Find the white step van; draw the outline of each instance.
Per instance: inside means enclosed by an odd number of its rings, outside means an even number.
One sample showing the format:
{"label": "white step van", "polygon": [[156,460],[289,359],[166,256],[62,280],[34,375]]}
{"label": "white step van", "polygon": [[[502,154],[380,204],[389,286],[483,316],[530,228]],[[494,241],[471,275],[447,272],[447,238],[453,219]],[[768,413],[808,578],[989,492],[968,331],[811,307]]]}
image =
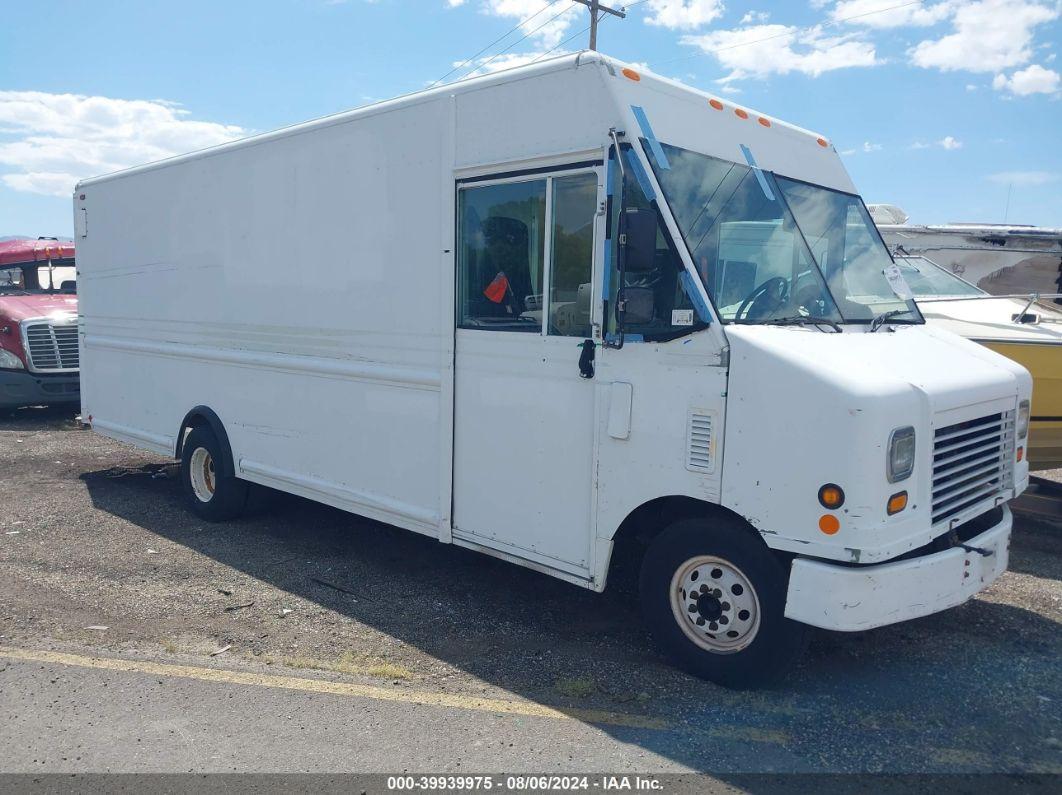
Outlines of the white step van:
{"label": "white step van", "polygon": [[799,651],[808,625],[842,631],[864,630],[957,606],[992,583],[1006,569],[1012,518],[1005,503],[1028,485],[1024,452],[1031,384],[1026,370],[981,346],[926,326],[831,143],[818,135],[593,53],[582,53],[457,83],[79,184],[74,197],[81,320],[83,417],[100,434],[178,459],[191,508],[206,519],[231,519],[243,510],[251,483],[286,491],[536,569],[598,592],[604,589],[616,547],[644,548],[640,585],[648,629],[675,661],[693,673],[730,686],[750,686],[781,672]]}

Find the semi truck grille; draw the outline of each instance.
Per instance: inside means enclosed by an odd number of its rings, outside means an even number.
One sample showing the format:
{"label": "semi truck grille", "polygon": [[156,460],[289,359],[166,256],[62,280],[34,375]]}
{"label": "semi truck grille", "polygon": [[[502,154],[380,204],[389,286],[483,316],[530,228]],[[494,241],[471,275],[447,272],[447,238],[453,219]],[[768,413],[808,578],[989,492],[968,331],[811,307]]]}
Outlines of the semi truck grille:
{"label": "semi truck grille", "polygon": [[24,326],[24,337],[29,360],[29,368],[34,371],[66,371],[77,370],[79,366],[78,326],[75,318],[68,321],[50,322],[32,322]]}
{"label": "semi truck grille", "polygon": [[1004,412],[962,422],[935,430],[934,443],[932,505],[932,524],[943,521],[981,502],[996,496],[1010,485],[1010,456],[1013,445],[1014,422],[1012,412]]}

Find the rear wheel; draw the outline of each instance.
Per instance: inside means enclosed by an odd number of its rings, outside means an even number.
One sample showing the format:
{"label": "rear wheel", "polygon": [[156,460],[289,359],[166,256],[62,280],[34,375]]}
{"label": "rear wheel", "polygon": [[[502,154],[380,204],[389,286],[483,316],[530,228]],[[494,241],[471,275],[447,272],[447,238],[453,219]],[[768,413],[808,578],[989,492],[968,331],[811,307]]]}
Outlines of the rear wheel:
{"label": "rear wheel", "polygon": [[694,674],[728,687],[743,688],[767,683],[783,674],[803,649],[807,627],[784,617],[787,577],[785,567],[759,539],[737,520],[682,520],[669,527],[653,540],[643,562],[640,587],[643,610],[652,636],[679,666]]}
{"label": "rear wheel", "polygon": [[233,476],[222,474],[221,463],[229,452],[223,449],[213,433],[207,427],[196,427],[188,434],[183,447],[181,467],[181,480],[191,508],[197,515],[209,521],[224,521],[236,518],[243,513],[247,502],[249,484]]}

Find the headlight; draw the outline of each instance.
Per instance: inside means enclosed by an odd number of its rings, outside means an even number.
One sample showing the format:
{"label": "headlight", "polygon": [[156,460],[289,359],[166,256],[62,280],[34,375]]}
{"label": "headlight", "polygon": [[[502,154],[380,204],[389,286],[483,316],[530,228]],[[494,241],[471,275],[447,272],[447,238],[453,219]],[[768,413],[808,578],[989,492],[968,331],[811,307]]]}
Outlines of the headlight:
{"label": "headlight", "polygon": [[4,349],[0,349],[0,368],[13,369],[25,369],[25,366],[21,359],[13,353]]}
{"label": "headlight", "polygon": [[890,483],[901,481],[909,477],[913,470],[915,459],[915,428],[909,426],[896,429],[890,434],[887,463],[887,475]]}
{"label": "headlight", "polygon": [[1030,400],[1022,400],[1019,404],[1017,422],[1017,438],[1024,439],[1028,433],[1030,418]]}

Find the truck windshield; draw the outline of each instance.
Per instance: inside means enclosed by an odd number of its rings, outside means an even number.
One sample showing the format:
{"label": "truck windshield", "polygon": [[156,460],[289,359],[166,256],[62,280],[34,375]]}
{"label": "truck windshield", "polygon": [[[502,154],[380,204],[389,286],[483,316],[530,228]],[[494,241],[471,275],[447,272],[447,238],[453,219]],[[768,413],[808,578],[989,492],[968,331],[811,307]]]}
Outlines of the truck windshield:
{"label": "truck windshield", "polygon": [[76,269],[73,260],[67,259],[48,264],[38,262],[23,264],[0,266],[0,294],[20,293],[25,294],[76,293]]}
{"label": "truck windshield", "polygon": [[664,144],[667,168],[657,161],[650,146],[644,147],[703,282],[724,322],[767,323],[810,317],[838,323],[869,323],[888,311],[891,322],[923,322],[914,301],[900,295],[909,295],[859,196],[789,179],[735,163]]}

